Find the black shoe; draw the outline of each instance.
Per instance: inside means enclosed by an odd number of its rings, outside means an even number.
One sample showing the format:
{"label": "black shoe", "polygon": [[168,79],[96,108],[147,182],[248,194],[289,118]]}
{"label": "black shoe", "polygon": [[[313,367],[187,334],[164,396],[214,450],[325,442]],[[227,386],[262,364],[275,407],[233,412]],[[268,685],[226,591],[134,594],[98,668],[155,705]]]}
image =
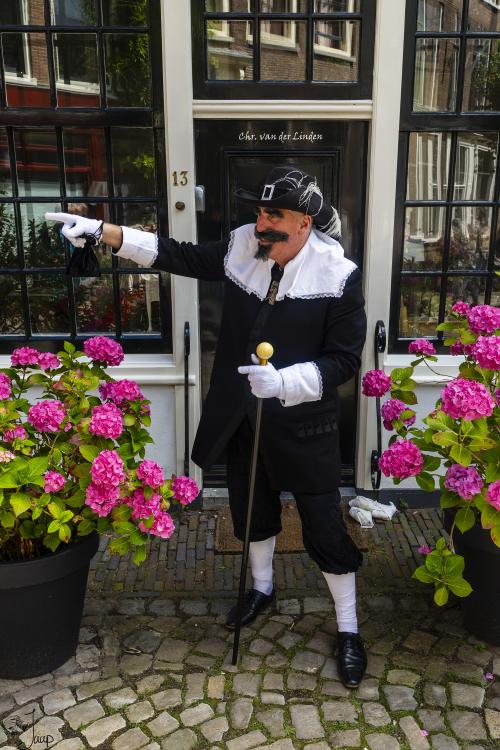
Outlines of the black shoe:
{"label": "black shoe", "polygon": [[341,680],[345,687],[350,688],[357,688],[363,678],[367,665],[367,656],[361,639],[358,633],[344,632],[338,632],[338,642],[337,659],[339,675]]}
{"label": "black shoe", "polygon": [[[255,620],[258,614],[269,606],[275,599],[274,589],[269,596],[254,589],[250,589],[245,595],[243,603],[241,622],[242,626],[250,623]],[[230,610],[226,620],[226,625],[234,628],[236,619],[237,605]]]}

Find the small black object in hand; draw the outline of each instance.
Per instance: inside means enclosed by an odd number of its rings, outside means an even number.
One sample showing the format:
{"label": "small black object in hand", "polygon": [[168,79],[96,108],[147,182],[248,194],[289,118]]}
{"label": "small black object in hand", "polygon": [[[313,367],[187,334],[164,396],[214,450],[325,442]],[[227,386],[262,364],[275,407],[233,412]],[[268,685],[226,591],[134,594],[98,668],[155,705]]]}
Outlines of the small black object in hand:
{"label": "small black object in hand", "polygon": [[70,261],[67,267],[67,275],[75,277],[97,277],[101,275],[99,262],[93,248],[99,244],[102,231],[102,224],[100,233],[86,235],[84,247],[75,247],[71,255]]}

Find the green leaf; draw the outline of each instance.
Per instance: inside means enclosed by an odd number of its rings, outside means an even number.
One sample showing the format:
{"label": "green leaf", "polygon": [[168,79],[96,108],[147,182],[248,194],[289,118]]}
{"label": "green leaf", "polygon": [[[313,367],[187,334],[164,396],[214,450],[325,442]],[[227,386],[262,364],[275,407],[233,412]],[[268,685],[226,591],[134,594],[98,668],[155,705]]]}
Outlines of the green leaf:
{"label": "green leaf", "polygon": [[433,434],[432,439],[433,443],[440,446],[450,446],[458,444],[458,438],[455,433],[446,431],[438,432]]}
{"label": "green leaf", "polygon": [[66,524],[62,524],[60,528],[59,529],[59,536],[60,540],[66,543],[71,539],[71,531],[70,527]]}
{"label": "green leaf", "polygon": [[95,529],[95,525],[90,519],[85,519],[78,524],[77,531],[78,536],[85,536],[91,533]]}
{"label": "green leaf", "polygon": [[48,509],[53,518],[58,519],[60,518],[62,514],[64,509],[60,502],[57,502],[53,501],[55,502],[50,502],[47,506]]}
{"label": "green leaf", "polygon": [[123,419],[123,423],[126,427],[130,427],[134,425],[136,422],[136,418],[135,416],[130,414],[126,414]]}
{"label": "green leaf", "polygon": [[14,527],[15,523],[15,518],[14,514],[9,511],[4,510],[0,508],[0,525],[6,529]]}
{"label": "green leaf", "polygon": [[56,519],[52,521],[51,521],[47,529],[49,533],[56,532],[58,531],[61,525],[60,521]]}
{"label": "green leaf", "polygon": [[451,579],[455,577],[461,577],[464,569],[464,558],[457,554],[453,554],[448,557],[444,558],[444,568],[446,576]]}
{"label": "green leaf", "polygon": [[60,540],[58,534],[46,534],[43,539],[43,544],[52,551],[54,552],[60,544]]}
{"label": "green leaf", "polygon": [[112,517],[114,521],[120,522],[129,520],[131,515],[131,507],[124,503],[114,507],[112,511]]}
{"label": "green leaf", "polygon": [[436,331],[443,331],[456,330],[459,326],[459,322],[457,321],[446,321],[442,323],[441,323],[436,326]]}
{"label": "green leaf", "polygon": [[434,583],[435,577],[426,569],[425,564],[421,566],[417,567],[413,573],[412,577],[424,583]]}
{"label": "green leaf", "polygon": [[130,535],[129,540],[132,545],[137,546],[145,545],[147,543],[148,539],[147,535],[141,532],[137,527],[134,532]]}
{"label": "green leaf", "polygon": [[20,479],[17,471],[10,471],[0,475],[0,488],[13,488],[21,486],[24,482]]}
{"label": "green leaf", "polygon": [[141,547],[137,547],[133,554],[132,559],[134,563],[134,564],[139,565],[145,560],[147,555],[147,551],[145,546],[139,546]]}
{"label": "green leaf", "polygon": [[456,494],[446,491],[442,491],[440,498],[440,505],[441,509],[454,507],[459,503],[459,498]]}
{"label": "green leaf", "polygon": [[91,463],[101,451],[97,446],[90,444],[81,444],[79,447],[79,451],[85,460]]}
{"label": "green leaf", "polygon": [[30,460],[27,465],[23,471],[29,482],[31,479],[31,477],[40,476],[47,470],[49,461],[48,456],[40,456]]}
{"label": "green leaf", "polygon": [[489,463],[486,468],[485,479],[488,484],[496,481],[500,479],[500,465],[495,463]]}
{"label": "green leaf", "polygon": [[459,597],[468,597],[473,590],[470,584],[466,579],[460,578],[461,579],[451,581],[448,583],[449,587],[453,594]]}
{"label": "green leaf", "polygon": [[438,606],[442,606],[447,603],[449,597],[448,590],[445,586],[441,586],[436,589],[434,596],[434,601]]}
{"label": "green leaf", "polygon": [[435,471],[439,469],[441,464],[441,461],[439,457],[435,456],[424,455],[424,469],[430,472]]}
{"label": "green leaf", "polygon": [[393,383],[397,383],[405,380],[408,378],[410,378],[413,373],[413,367],[406,367],[404,368],[394,368],[392,371],[390,376]]}
{"label": "green leaf", "polygon": [[400,390],[396,390],[392,392],[392,397],[398,399],[404,403],[408,405],[413,405],[418,403],[417,398],[414,392],[410,390],[406,391]]}
{"label": "green leaf", "polygon": [[75,346],[69,342],[67,341],[65,341],[63,345],[65,351],[69,354],[73,354],[75,351]]}
{"label": "green leaf", "polygon": [[472,455],[470,451],[462,444],[458,445],[455,445],[451,448],[450,453],[451,458],[456,462],[464,466],[469,466],[472,460]]}
{"label": "green leaf", "polygon": [[38,385],[46,383],[48,379],[47,376],[41,373],[35,373],[31,374],[25,383],[29,386]]}
{"label": "green leaf", "polygon": [[474,334],[467,330],[465,330],[461,332],[460,337],[463,344],[470,344],[475,343],[477,337]]}
{"label": "green leaf", "polygon": [[17,517],[27,510],[31,507],[31,496],[25,493],[19,492],[11,495],[10,500],[11,507],[12,507],[16,516]]}
{"label": "green leaf", "polygon": [[413,379],[409,378],[408,378],[404,380],[399,384],[399,388],[404,391],[413,391],[416,387],[416,383]]}
{"label": "green leaf", "polygon": [[80,508],[84,501],[85,497],[85,493],[83,489],[78,489],[74,494],[64,499],[65,504],[73,508]]}
{"label": "green leaf", "polygon": [[427,492],[431,492],[435,490],[435,482],[434,477],[430,474],[426,472],[422,472],[415,477],[417,483],[421,489]]}
{"label": "green leaf", "polygon": [[134,532],[136,528],[134,524],[129,522],[113,522],[113,529],[118,533],[124,535],[129,535]]}
{"label": "green leaf", "polygon": [[113,554],[121,555],[125,555],[129,550],[130,545],[127,538],[120,537],[112,539],[108,546],[108,550]]}
{"label": "green leaf", "polygon": [[475,523],[475,515],[474,511],[470,508],[462,508],[458,510],[455,516],[455,521],[456,525],[462,533],[464,533],[473,527]]}

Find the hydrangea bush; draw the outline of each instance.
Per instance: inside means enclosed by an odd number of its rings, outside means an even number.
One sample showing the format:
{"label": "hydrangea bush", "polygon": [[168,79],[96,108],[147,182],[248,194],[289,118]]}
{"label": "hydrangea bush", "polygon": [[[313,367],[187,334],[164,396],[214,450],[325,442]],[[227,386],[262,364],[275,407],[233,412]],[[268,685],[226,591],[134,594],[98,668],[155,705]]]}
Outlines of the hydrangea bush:
{"label": "hydrangea bush", "polygon": [[379,398],[390,395],[380,408],[385,428],[395,432],[379,461],[380,470],[397,484],[409,477],[414,477],[422,490],[432,491],[439,487],[441,507],[454,509],[454,519],[449,541],[439,538],[434,551],[426,546],[419,549],[425,556],[425,562],[414,571],[414,577],[435,587],[434,600],[439,605],[446,604],[450,591],[464,598],[472,591],[470,584],[463,578],[464,560],[454,551],[453,534],[455,526],[464,534],[478,522],[489,531],[494,544],[500,547],[500,448],[498,440],[500,421],[500,309],[489,305],[470,306],[461,300],[453,305],[449,320],[437,326],[437,330],[445,332],[444,344],[450,347],[450,354],[464,357],[459,367],[459,377],[450,380],[443,389],[433,411],[423,419],[423,427],[414,427],[415,413],[411,407],[417,403],[413,373],[416,366],[423,363],[432,369],[429,363],[437,359],[434,345],[426,339],[418,339],[409,344],[409,352],[417,355],[411,366],[393,370],[390,378],[380,370],[369,371],[362,378],[362,390],[365,395]]}
{"label": "hydrangea bush", "polygon": [[[152,536],[169,538],[175,529],[169,510],[172,503],[189,504],[197,497],[199,490],[192,478],[182,476],[165,478],[162,466],[145,458],[145,445],[152,442],[147,428],[151,425],[149,404],[134,381],[114,380],[104,369],[109,365],[118,366],[123,359],[123,347],[109,338],[98,336],[85,340],[83,353],[67,341],[58,356],[27,347],[18,348],[11,354],[11,367],[0,370],[0,561],[34,559],[95,531],[113,536],[108,547],[111,553],[122,555],[132,550],[134,563],[139,564],[147,557],[147,545]],[[42,389],[42,395],[33,404],[26,398],[28,390],[35,386]]]}

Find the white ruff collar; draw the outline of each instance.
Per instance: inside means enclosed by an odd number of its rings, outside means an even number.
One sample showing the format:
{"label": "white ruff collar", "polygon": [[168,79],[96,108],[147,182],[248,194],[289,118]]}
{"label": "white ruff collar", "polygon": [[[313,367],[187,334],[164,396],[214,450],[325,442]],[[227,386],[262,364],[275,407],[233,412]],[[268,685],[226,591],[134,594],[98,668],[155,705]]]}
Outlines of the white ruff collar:
{"label": "white ruff collar", "polygon": [[[285,297],[296,298],[341,297],[347,280],[356,267],[353,262],[345,258],[343,248],[336,240],[317,230],[313,229],[306,244],[293,259],[286,264],[275,301],[282,301]],[[254,257],[259,245],[254,235],[255,224],[251,223],[240,227],[231,232],[228,251],[224,261],[226,276],[248,293],[256,295],[259,299],[264,300],[267,294],[271,280],[271,270],[275,262],[270,259],[264,261]]]}

